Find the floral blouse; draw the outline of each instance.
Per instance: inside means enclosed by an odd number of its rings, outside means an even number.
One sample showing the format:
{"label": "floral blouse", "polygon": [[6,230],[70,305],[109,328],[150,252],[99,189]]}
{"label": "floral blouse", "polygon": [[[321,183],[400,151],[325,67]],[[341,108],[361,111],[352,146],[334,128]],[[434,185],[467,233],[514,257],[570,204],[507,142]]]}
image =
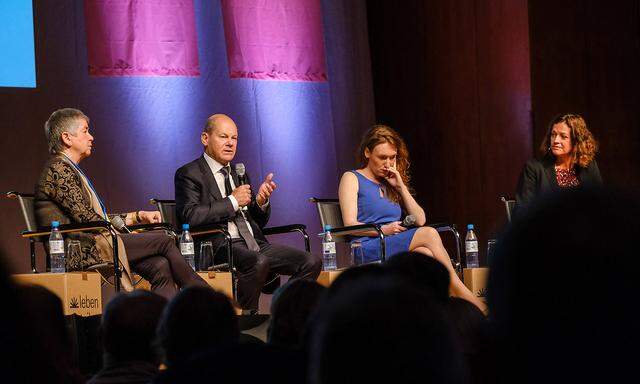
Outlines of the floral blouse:
{"label": "floral blouse", "polygon": [[562,188],[567,188],[578,187],[580,184],[580,182],[576,175],[575,168],[567,169],[560,168],[556,166],[555,168],[556,174],[556,178],[558,185]]}

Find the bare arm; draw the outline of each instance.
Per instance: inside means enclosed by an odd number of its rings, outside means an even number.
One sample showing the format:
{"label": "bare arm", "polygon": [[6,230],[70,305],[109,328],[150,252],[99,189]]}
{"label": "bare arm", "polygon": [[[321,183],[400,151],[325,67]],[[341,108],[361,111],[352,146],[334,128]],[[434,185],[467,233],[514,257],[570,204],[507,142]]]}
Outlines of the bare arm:
{"label": "bare arm", "polygon": [[[363,224],[357,220],[358,208],[357,196],[358,194],[358,177],[351,172],[345,172],[342,177],[339,186],[339,201],[344,225],[349,226]],[[398,221],[381,226],[381,228],[384,234],[387,235],[398,233],[407,229],[400,226]],[[379,235],[375,230],[366,230],[354,233],[355,236],[366,236],[375,237]]]}
{"label": "bare arm", "polygon": [[340,181],[338,194],[339,196],[339,201],[344,225],[349,226],[361,224],[357,219],[357,204],[358,182],[357,178],[352,172],[345,172]]}
{"label": "bare arm", "polygon": [[426,224],[426,216],[424,211],[415,200],[404,183],[398,171],[393,167],[388,169],[389,172],[386,179],[390,186],[398,192],[402,200],[402,205],[409,215],[415,216],[416,220],[416,226],[422,226]]}
{"label": "bare arm", "polygon": [[416,201],[409,191],[407,187],[403,185],[403,190],[399,191],[399,193],[402,199],[402,204],[409,215],[415,216],[416,220],[416,226],[424,226],[426,223],[426,215],[423,209]]}

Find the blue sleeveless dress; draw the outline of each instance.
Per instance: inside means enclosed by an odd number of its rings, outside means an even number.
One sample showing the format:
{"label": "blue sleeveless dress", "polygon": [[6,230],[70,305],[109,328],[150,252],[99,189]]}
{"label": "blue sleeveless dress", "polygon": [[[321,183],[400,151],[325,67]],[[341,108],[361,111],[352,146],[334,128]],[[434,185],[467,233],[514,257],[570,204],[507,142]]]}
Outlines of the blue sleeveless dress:
{"label": "blue sleeveless dress", "polygon": [[[357,176],[359,185],[358,190],[357,208],[358,208],[357,220],[362,223],[374,223],[381,224],[401,220],[402,211],[400,205],[380,196],[380,190],[385,188],[383,185],[373,182],[358,172],[354,170],[352,172]],[[385,236],[386,259],[398,253],[408,251],[409,247],[417,228],[412,228],[398,234]],[[379,260],[381,256],[379,239],[376,237],[365,237],[354,238],[351,242],[360,241],[362,245],[363,253],[363,263]]]}

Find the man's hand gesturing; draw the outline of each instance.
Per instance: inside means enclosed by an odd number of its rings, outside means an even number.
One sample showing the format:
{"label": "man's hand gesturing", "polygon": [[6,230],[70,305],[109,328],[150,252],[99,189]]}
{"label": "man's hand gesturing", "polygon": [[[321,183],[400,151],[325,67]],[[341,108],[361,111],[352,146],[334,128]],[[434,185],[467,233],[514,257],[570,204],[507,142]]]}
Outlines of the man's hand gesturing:
{"label": "man's hand gesturing", "polygon": [[269,173],[266,177],[264,181],[261,185],[258,191],[258,196],[257,194],[256,201],[260,207],[267,203],[270,197],[273,192],[277,187],[276,183],[273,180],[273,173]]}

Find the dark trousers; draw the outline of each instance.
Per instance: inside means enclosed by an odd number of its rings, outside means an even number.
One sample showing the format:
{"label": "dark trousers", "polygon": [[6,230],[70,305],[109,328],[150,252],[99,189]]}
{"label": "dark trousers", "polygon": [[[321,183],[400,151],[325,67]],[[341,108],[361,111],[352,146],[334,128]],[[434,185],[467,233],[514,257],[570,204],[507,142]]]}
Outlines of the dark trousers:
{"label": "dark trousers", "polygon": [[[261,290],[266,281],[269,272],[291,276],[292,279],[296,278],[316,280],[322,268],[321,258],[305,251],[284,245],[272,244],[256,239],[260,248],[259,252],[250,251],[242,239],[234,239],[232,243],[233,254],[235,265],[238,271],[238,302],[241,308],[250,310],[257,309]],[[226,252],[223,248],[216,256],[216,263],[226,262]]]}
{"label": "dark trousers", "polygon": [[178,291],[178,287],[184,287],[190,285],[209,286],[206,282],[191,269],[171,238],[161,231],[155,231],[136,234],[121,234],[131,268],[151,283],[152,291],[170,300]]}

